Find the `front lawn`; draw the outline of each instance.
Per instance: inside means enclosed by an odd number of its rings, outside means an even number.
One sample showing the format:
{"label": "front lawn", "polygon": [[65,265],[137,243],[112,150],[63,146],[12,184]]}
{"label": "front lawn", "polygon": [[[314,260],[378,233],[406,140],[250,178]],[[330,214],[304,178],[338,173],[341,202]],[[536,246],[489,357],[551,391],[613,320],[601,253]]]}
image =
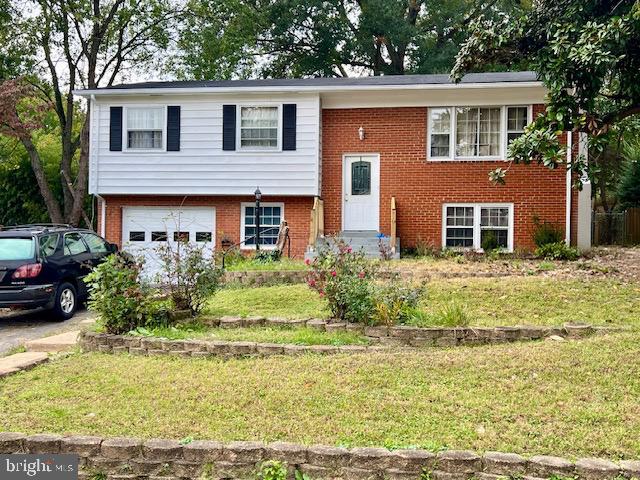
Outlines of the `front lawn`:
{"label": "front lawn", "polygon": [[[636,283],[623,283],[613,280],[600,279],[586,280],[533,277],[506,277],[500,278],[442,279],[431,281],[427,287],[427,295],[422,305],[426,316],[415,323],[422,326],[444,323],[440,320],[450,306],[457,305],[465,312],[471,325],[486,326],[526,324],[539,325],[560,325],[566,322],[585,322],[597,325],[640,325],[640,285]],[[329,317],[326,302],[304,284],[250,288],[229,288],[218,293],[210,302],[206,313],[215,316],[235,315],[248,316],[258,315],[272,317],[300,318]]]}
{"label": "front lawn", "polygon": [[418,446],[436,450],[443,448],[510,451],[528,454],[638,458],[640,454],[640,336],[630,332],[572,342],[546,342],[409,352],[399,351],[354,355],[279,357],[233,360],[168,358],[102,354],[75,354],[0,381],[0,431],[42,432],[193,439],[286,441],[343,445]]}
{"label": "front lawn", "polygon": [[323,332],[316,329],[306,327],[300,328],[271,326],[267,327],[216,328],[196,323],[169,328],[155,328],[148,331],[151,336],[172,339],[191,339],[237,341],[244,341],[264,343],[292,344],[303,345],[332,345],[336,346],[349,345],[369,345],[369,340],[363,336],[353,332]]}

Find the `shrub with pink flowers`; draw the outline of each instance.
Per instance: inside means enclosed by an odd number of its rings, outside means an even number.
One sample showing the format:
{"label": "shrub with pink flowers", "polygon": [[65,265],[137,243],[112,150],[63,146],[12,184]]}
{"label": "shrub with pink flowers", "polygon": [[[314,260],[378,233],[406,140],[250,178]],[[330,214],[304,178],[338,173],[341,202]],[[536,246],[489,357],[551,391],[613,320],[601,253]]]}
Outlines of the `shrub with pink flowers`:
{"label": "shrub with pink flowers", "polygon": [[341,239],[331,239],[331,246],[320,250],[316,259],[312,262],[306,262],[312,267],[308,276],[308,286],[319,293],[321,297],[326,298],[333,317],[341,321],[351,322],[372,323],[375,310],[374,294],[375,290],[374,277],[376,270],[375,264],[366,260],[363,252],[356,252]]}

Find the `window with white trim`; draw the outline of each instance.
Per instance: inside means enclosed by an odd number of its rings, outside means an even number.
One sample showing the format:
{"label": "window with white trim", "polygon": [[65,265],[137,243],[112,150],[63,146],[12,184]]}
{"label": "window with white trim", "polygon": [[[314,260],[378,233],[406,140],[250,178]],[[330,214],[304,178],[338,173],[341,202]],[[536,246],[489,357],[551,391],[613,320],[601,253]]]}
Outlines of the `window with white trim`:
{"label": "window with white trim", "polygon": [[[279,227],[284,218],[284,205],[281,203],[262,203],[260,209],[260,246],[267,248],[273,247],[276,245],[279,232]],[[241,240],[246,248],[255,248],[256,242],[255,238],[257,231],[256,225],[255,204],[248,203],[242,205],[242,217]]]}
{"label": "window with white trim", "polygon": [[471,107],[461,106],[459,107],[441,107],[429,109],[428,124],[428,158],[435,160],[497,160],[506,158],[506,147],[510,141],[524,133],[524,129],[529,122],[531,109],[527,106],[503,106]]}
{"label": "window with white trim", "polygon": [[523,134],[526,126],[528,123],[528,107],[524,106],[517,106],[513,107],[507,107],[507,145],[513,140],[517,138]]}
{"label": "window with white trim", "polygon": [[127,149],[136,150],[162,150],[164,145],[163,141],[165,122],[165,107],[126,107],[126,141]]}
{"label": "window with white trim", "polygon": [[280,110],[278,106],[240,106],[240,147],[248,149],[277,149],[278,147],[280,116]]}
{"label": "window with white trim", "polygon": [[444,204],[443,209],[443,245],[447,248],[466,248],[481,249],[484,245],[491,244],[493,248],[501,248],[509,251],[513,250],[513,204]]}
{"label": "window with white trim", "polygon": [[432,158],[446,158],[450,157],[450,150],[451,118],[450,109],[446,108],[434,108],[430,110],[431,137],[430,150],[430,154]]}

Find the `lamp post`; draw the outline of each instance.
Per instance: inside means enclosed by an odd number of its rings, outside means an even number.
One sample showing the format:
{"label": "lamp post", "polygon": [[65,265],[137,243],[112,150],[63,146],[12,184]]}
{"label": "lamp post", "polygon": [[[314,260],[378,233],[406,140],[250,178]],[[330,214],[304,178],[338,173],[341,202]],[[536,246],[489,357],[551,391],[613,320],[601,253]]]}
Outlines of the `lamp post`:
{"label": "lamp post", "polygon": [[261,192],[258,186],[254,192],[255,198],[255,218],[256,232],[255,237],[256,247],[256,251],[259,251],[260,247],[260,210]]}

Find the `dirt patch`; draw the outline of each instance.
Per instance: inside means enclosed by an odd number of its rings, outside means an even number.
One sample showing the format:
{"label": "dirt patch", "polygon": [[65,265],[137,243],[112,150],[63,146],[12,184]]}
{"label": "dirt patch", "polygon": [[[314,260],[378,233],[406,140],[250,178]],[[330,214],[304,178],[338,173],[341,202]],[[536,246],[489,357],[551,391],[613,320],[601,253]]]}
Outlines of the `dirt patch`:
{"label": "dirt patch", "polygon": [[463,256],[448,258],[403,259],[389,264],[389,270],[400,273],[404,277],[411,277],[415,279],[431,278],[484,277],[539,275],[544,277],[575,278],[607,277],[614,278],[627,282],[640,282],[640,247],[600,247],[591,251],[585,257],[573,262],[540,260],[536,259],[489,259],[482,257],[472,259]]}

